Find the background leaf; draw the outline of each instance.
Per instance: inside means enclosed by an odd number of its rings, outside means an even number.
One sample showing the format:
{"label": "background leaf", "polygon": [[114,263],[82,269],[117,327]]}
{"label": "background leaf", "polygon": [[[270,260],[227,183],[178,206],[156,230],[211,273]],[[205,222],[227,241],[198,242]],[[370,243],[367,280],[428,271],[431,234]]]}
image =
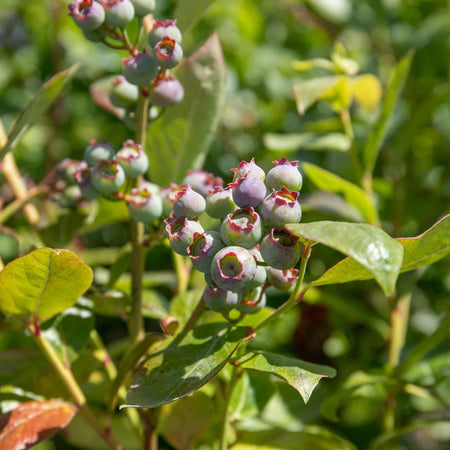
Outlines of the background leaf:
{"label": "background leaf", "polygon": [[217,126],[224,99],[225,81],[225,67],[222,51],[217,35],[213,33],[204,44],[193,54],[184,60],[175,71],[177,77],[185,89],[185,96],[183,101],[178,105],[167,110],[161,118],[152,125],[148,133],[146,149],[150,160],[150,172],[152,180],[163,187],[171,182],[181,182],[188,169],[200,168],[203,164],[211,141]]}
{"label": "background leaf", "polygon": [[334,86],[338,82],[339,78],[338,76],[329,76],[325,77],[315,78],[298,82],[293,85],[292,89],[296,103],[298,112],[300,115],[304,115],[307,109],[312,106],[315,102],[319,100],[326,91]]}
{"label": "background leaf", "polygon": [[15,449],[28,448],[50,437],[58,431],[68,425],[77,411],[76,407],[70,403],[54,400],[42,402],[36,401],[23,403],[11,412],[4,414],[0,416],[0,448],[5,449]]}
{"label": "background leaf", "polygon": [[46,82],[31,101],[15,123],[8,137],[8,141],[4,148],[0,150],[0,162],[8,152],[12,149],[27,130],[38,120],[39,120],[44,112],[56,98],[60,93],[64,87],[78,69],[79,65],[73,65],[72,67],[55,75]]}
{"label": "background leaf", "polygon": [[177,20],[177,25],[182,32],[185,33],[196,25],[206,11],[216,0],[179,0],[175,9],[174,16]]}
{"label": "background leaf", "polygon": [[336,374],[335,369],[325,366],[318,365],[299,360],[298,359],[272,353],[264,352],[250,352],[242,357],[239,363],[239,367],[272,374],[284,380],[298,391],[301,395],[305,403],[307,403],[314,389],[323,377],[333,378]]}
{"label": "background leaf", "polygon": [[227,324],[221,322],[197,326],[187,333],[182,333],[171,341],[162,342],[148,358],[138,370],[128,392],[125,406],[144,407],[156,407],[173,401],[183,397],[198,389],[220,372],[239,344],[241,340],[247,336],[247,327],[231,327]]}
{"label": "background leaf", "polygon": [[364,224],[356,224],[344,222],[321,221],[312,223],[287,225],[288,229],[302,239],[326,245],[352,257],[369,270],[374,276],[386,295],[393,292],[402,262],[403,250],[402,246],[383,231],[373,226]]}
{"label": "background leaf", "polygon": [[[400,269],[400,273],[412,270],[432,264],[445,257],[450,253],[450,215],[447,215],[425,232],[415,237],[407,238],[397,238],[396,241],[400,243],[404,249],[404,258]],[[373,279],[374,275],[365,267],[351,258],[345,258],[325,272],[322,276],[312,283],[313,286],[318,286],[348,282],[352,281]]]}
{"label": "background leaf", "polygon": [[266,148],[273,151],[286,152],[291,152],[299,150],[306,151],[334,151],[345,152],[349,150],[351,146],[351,140],[344,134],[335,132],[322,135],[314,133],[284,134],[280,134],[268,133],[264,135],[264,144]]}
{"label": "background leaf", "polygon": [[380,81],[374,74],[363,74],[352,79],[352,87],[354,99],[360,106],[369,111],[374,111],[379,104],[382,96],[382,86]]}
{"label": "background leaf", "polygon": [[34,251],[9,263],[0,273],[0,309],[7,315],[29,320],[34,316],[40,321],[44,321],[74,305],[80,295],[88,289],[93,279],[92,271],[78,256],[67,250],[55,250],[44,248]]}

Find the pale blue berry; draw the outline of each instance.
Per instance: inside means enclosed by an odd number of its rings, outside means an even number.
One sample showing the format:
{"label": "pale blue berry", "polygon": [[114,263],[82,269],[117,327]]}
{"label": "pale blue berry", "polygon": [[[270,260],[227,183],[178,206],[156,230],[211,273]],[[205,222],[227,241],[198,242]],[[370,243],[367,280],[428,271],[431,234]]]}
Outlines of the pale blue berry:
{"label": "pale blue berry", "polygon": [[238,294],[230,291],[212,287],[207,286],[204,292],[204,300],[207,307],[213,311],[226,315],[237,306],[238,302]]}
{"label": "pale blue berry", "polygon": [[170,217],[164,221],[166,226],[165,230],[171,246],[176,253],[186,256],[188,255],[187,249],[193,242],[195,232],[196,233],[202,233],[205,231],[198,221],[189,220],[185,217],[176,218],[172,213]]}
{"label": "pale blue berry", "polygon": [[182,40],[182,36],[180,31],[176,25],[176,21],[172,20],[168,20],[166,21],[154,21],[152,29],[148,36],[148,41],[151,47],[153,47],[164,38],[167,37],[174,40],[180,44]]}
{"label": "pale blue berry", "polygon": [[117,28],[124,28],[133,20],[135,13],[133,5],[130,0],[100,0],[102,5],[105,10],[105,23],[108,27]]}
{"label": "pale blue berry", "polygon": [[155,55],[159,66],[166,69],[170,69],[174,67],[182,60],[183,56],[183,51],[181,46],[174,40],[166,36],[160,41],[155,45],[154,50]]}
{"label": "pale blue berry", "polygon": [[222,241],[219,233],[215,231],[207,231],[203,233],[194,233],[193,242],[187,251],[194,266],[198,271],[205,273],[210,272],[212,259],[218,251],[225,247],[224,243]]}
{"label": "pale blue berry", "polygon": [[213,191],[210,192],[206,198],[206,212],[210,217],[218,219],[222,219],[235,210],[237,207],[233,200],[231,188],[224,189],[217,186]]}
{"label": "pale blue berry", "polygon": [[143,150],[141,145],[135,143],[131,139],[124,142],[122,147],[117,154],[117,160],[125,172],[126,176],[130,178],[136,178],[143,174],[147,172],[149,162],[147,156]]}
{"label": "pale blue berry", "polygon": [[222,178],[218,177],[214,177],[214,175],[203,170],[189,170],[186,176],[183,180],[183,184],[191,186],[193,190],[201,194],[202,196],[207,197],[210,191],[214,190],[215,188],[223,186],[223,182]]}
{"label": "pale blue berry", "polygon": [[246,175],[242,178],[238,178],[235,182],[229,184],[232,188],[233,201],[240,207],[250,206],[256,208],[262,202],[266,195],[266,187],[263,181],[260,179],[250,175]]}
{"label": "pale blue berry", "polygon": [[302,246],[298,238],[287,230],[285,229],[280,229],[274,228],[261,240],[260,247],[261,254],[265,261],[268,265],[277,269],[285,270],[294,266],[301,256]]}
{"label": "pale blue berry", "polygon": [[106,141],[99,142],[92,140],[89,145],[85,150],[83,158],[86,163],[92,167],[96,166],[100,161],[105,160],[107,161],[115,159],[115,151],[111,145]]}
{"label": "pale blue berry", "polygon": [[241,161],[236,169],[231,169],[234,173],[234,180],[245,177],[246,175],[250,175],[254,177],[259,179],[264,182],[266,175],[263,169],[254,162],[254,158],[252,158],[250,162]]}
{"label": "pale blue berry", "polygon": [[79,26],[82,30],[87,32],[92,31],[100,27],[103,23],[105,19],[105,10],[100,4],[92,0],[76,0],[68,5],[69,12],[77,26]]}
{"label": "pale blue berry", "polygon": [[134,7],[135,13],[137,17],[143,17],[153,12],[155,8],[155,0],[131,0],[132,3]]}
{"label": "pale blue berry", "polygon": [[117,191],[123,184],[125,180],[125,174],[122,168],[117,161],[113,160],[110,161],[102,160],[92,169],[92,183],[95,189],[103,193],[112,193]]}
{"label": "pale blue berry", "polygon": [[259,208],[262,219],[270,226],[275,227],[282,228],[287,224],[300,222],[302,215],[301,207],[297,200],[298,198],[298,192],[292,192],[284,187],[278,191],[274,190],[264,199]]}
{"label": "pale blue berry", "polygon": [[144,50],[144,51],[128,58],[123,59],[123,75],[128,82],[134,85],[140,85],[145,86],[150,84],[157,74],[159,69],[158,64],[155,58]]}
{"label": "pale blue berry", "polygon": [[181,83],[175,78],[172,75],[171,77],[160,80],[156,86],[153,89],[151,100],[154,105],[164,108],[167,108],[181,102],[184,97],[184,89]]}
{"label": "pale blue berry", "polygon": [[205,200],[201,194],[195,192],[189,185],[176,194],[177,198],[173,206],[173,211],[176,217],[187,217],[193,219],[197,217],[205,210],[206,204]]}
{"label": "pale blue berry", "polygon": [[228,215],[221,224],[220,233],[224,242],[228,245],[234,245],[243,247],[246,249],[250,249],[257,245],[261,239],[262,235],[262,228],[261,221],[259,216],[252,207],[245,207],[247,208],[238,209]]}
{"label": "pale blue berry", "polygon": [[276,166],[269,171],[266,178],[267,187],[270,189],[280,190],[284,187],[291,191],[298,191],[302,188],[303,180],[301,175],[297,167],[297,161],[289,161],[284,157],[277,161],[272,161]]}
{"label": "pale blue berry", "polygon": [[147,190],[141,189],[133,189],[131,193],[128,197],[128,207],[131,218],[137,222],[150,223],[160,217],[161,217],[163,208],[161,198],[157,194],[148,192]]}
{"label": "pale blue berry", "polygon": [[109,95],[111,102],[116,106],[120,108],[130,109],[134,107],[138,99],[139,91],[137,86],[128,82],[123,76],[118,76],[113,82],[112,88]]}

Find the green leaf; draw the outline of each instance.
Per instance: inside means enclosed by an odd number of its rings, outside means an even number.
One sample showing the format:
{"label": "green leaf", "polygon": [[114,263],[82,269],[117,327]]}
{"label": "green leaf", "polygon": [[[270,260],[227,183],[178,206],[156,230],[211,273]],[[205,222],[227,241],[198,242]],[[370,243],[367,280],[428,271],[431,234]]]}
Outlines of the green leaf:
{"label": "green leaf", "polygon": [[178,2],[173,16],[177,18],[177,25],[182,32],[185,33],[196,25],[201,18],[201,17],[212,4],[216,0],[179,0]]}
{"label": "green leaf", "polygon": [[172,298],[170,302],[170,315],[176,317],[179,324],[178,329],[181,331],[183,327],[188,320],[201,298],[203,294],[204,290],[203,288],[199,289],[195,289],[179,294]]}
{"label": "green leaf", "polygon": [[272,374],[284,380],[298,391],[301,395],[305,403],[307,403],[314,389],[323,377],[333,378],[336,374],[335,369],[325,366],[310,363],[293,358],[266,352],[250,352],[243,356],[239,363],[240,367],[267,373]]}
{"label": "green leaf", "polygon": [[8,137],[8,140],[4,148],[0,150],[0,162],[8,152],[13,149],[25,132],[34,125],[35,122],[40,119],[44,112],[56,98],[78,69],[79,65],[73,65],[72,67],[55,75],[43,85],[36,95],[30,102],[15,123]]}
{"label": "green leaf", "polygon": [[0,273],[0,309],[5,315],[10,316],[28,321],[34,318],[42,322],[74,305],[79,297],[89,288],[93,278],[92,270],[75,254],[67,250],[55,250],[44,248],[34,251],[9,263]]}
{"label": "green leaf", "polygon": [[175,71],[177,77],[184,87],[185,93],[184,100],[178,105],[167,110],[162,117],[153,124],[147,136],[147,151],[150,162],[149,166],[152,180],[163,187],[171,182],[181,182],[188,169],[200,168],[203,164],[211,141],[219,122],[219,117],[224,100],[226,70],[220,45],[217,35],[213,34],[196,52],[182,62]]}
{"label": "green leaf", "polygon": [[[404,255],[403,262],[400,269],[400,273],[409,271],[432,264],[450,254],[450,214],[443,218],[422,234],[411,238],[400,238],[394,239],[404,247]],[[348,282],[353,281],[374,279],[374,275],[365,267],[351,258],[345,258],[325,272],[322,276],[312,283],[312,286],[318,286]]]}
{"label": "green leaf", "polygon": [[139,369],[129,389],[124,407],[147,407],[151,408],[165,404],[186,396],[198,389],[209,381],[220,372],[232,355],[241,341],[247,336],[248,331],[247,327],[232,327],[228,324],[220,322],[197,326],[186,333],[182,333],[174,339],[162,342],[148,358]]}
{"label": "green leaf", "polygon": [[383,100],[381,113],[366,142],[363,152],[364,167],[366,172],[372,173],[381,147],[388,129],[389,120],[393,112],[399,96],[405,84],[410,68],[414,54],[411,50],[399,63],[391,74],[384,99]]}
{"label": "green leaf", "polygon": [[372,200],[368,194],[360,188],[352,183],[342,178],[311,163],[304,162],[301,166],[307,178],[319,188],[322,190],[340,194],[344,197],[346,201],[357,208],[362,214],[367,222],[372,223],[376,223],[378,220],[378,214]]}
{"label": "green leaf", "polygon": [[403,246],[380,229],[370,225],[328,221],[320,221],[312,223],[286,225],[289,230],[303,240],[321,243],[352,257],[372,273],[386,295],[390,294],[393,290],[401,267],[403,256]]}
{"label": "green leaf", "polygon": [[298,150],[307,151],[334,151],[345,152],[349,150],[351,146],[351,140],[344,134],[335,132],[323,135],[312,133],[288,134],[280,134],[268,133],[264,135],[264,144],[266,148],[273,151],[286,152],[293,152]]}
{"label": "green leaf", "polygon": [[293,95],[296,102],[298,112],[300,115],[304,115],[307,109],[311,107],[316,102],[325,94],[328,89],[333,87],[338,82],[340,77],[336,76],[326,76],[328,77],[323,77],[299,81],[292,86]]}

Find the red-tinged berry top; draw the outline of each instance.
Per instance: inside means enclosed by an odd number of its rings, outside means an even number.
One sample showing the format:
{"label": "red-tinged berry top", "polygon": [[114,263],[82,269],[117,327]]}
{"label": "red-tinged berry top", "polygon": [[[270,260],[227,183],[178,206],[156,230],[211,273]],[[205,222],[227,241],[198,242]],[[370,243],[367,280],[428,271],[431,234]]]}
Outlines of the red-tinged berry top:
{"label": "red-tinged berry top", "polygon": [[101,177],[106,179],[113,180],[114,180],[118,172],[118,162],[113,160],[113,161],[102,160],[98,163],[97,168],[99,173]]}
{"label": "red-tinged berry top", "polygon": [[154,21],[153,24],[153,29],[159,28],[161,27],[166,28],[170,26],[175,26],[177,21],[175,20],[167,20],[165,21]]}
{"label": "red-tinged berry top", "polygon": [[274,188],[271,195],[275,197],[275,199],[276,203],[280,203],[287,204],[291,206],[296,203],[297,199],[298,199],[299,193],[296,191],[291,191],[285,187],[281,188],[283,189],[277,191]]}
{"label": "red-tinged berry top", "polygon": [[118,159],[131,162],[133,160],[134,160],[138,159],[140,155],[142,150],[142,146],[140,144],[136,144],[132,139],[128,140],[123,143],[122,148],[117,154]]}
{"label": "red-tinged berry top", "polygon": [[131,194],[128,198],[128,201],[134,206],[139,208],[144,206],[148,203],[152,196],[152,194],[145,189],[141,189],[136,188],[132,189]]}
{"label": "red-tinged berry top", "polygon": [[243,232],[247,233],[252,231],[259,218],[255,211],[252,207],[246,207],[236,210],[227,216],[227,220],[231,229],[236,232]]}
{"label": "red-tinged berry top", "polygon": [[172,55],[173,55],[176,43],[176,41],[175,40],[168,37],[164,37],[157,45],[156,44],[155,51],[160,59],[165,60],[169,59]]}
{"label": "red-tinged berry top", "polygon": [[277,166],[280,165],[290,165],[294,167],[297,167],[298,165],[298,161],[291,161],[287,160],[284,156],[277,161],[272,161],[273,164]]}

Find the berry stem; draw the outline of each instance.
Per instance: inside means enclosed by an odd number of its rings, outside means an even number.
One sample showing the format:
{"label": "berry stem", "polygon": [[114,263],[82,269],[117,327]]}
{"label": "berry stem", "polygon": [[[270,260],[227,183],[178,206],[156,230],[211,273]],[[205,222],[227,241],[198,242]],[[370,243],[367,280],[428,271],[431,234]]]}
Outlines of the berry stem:
{"label": "berry stem", "polygon": [[254,327],[255,332],[263,328],[276,319],[281,315],[299,303],[299,302],[303,296],[303,292],[302,292],[304,276],[306,271],[307,264],[311,253],[311,246],[306,245],[303,252],[301,259],[298,277],[296,284],[288,300],[264,320]]}
{"label": "berry stem", "polygon": [[230,382],[226,384],[225,389],[225,396],[222,415],[221,420],[220,437],[219,450],[228,450],[228,435],[229,415],[230,405],[233,391],[239,379],[238,367],[233,367],[232,374]]}

